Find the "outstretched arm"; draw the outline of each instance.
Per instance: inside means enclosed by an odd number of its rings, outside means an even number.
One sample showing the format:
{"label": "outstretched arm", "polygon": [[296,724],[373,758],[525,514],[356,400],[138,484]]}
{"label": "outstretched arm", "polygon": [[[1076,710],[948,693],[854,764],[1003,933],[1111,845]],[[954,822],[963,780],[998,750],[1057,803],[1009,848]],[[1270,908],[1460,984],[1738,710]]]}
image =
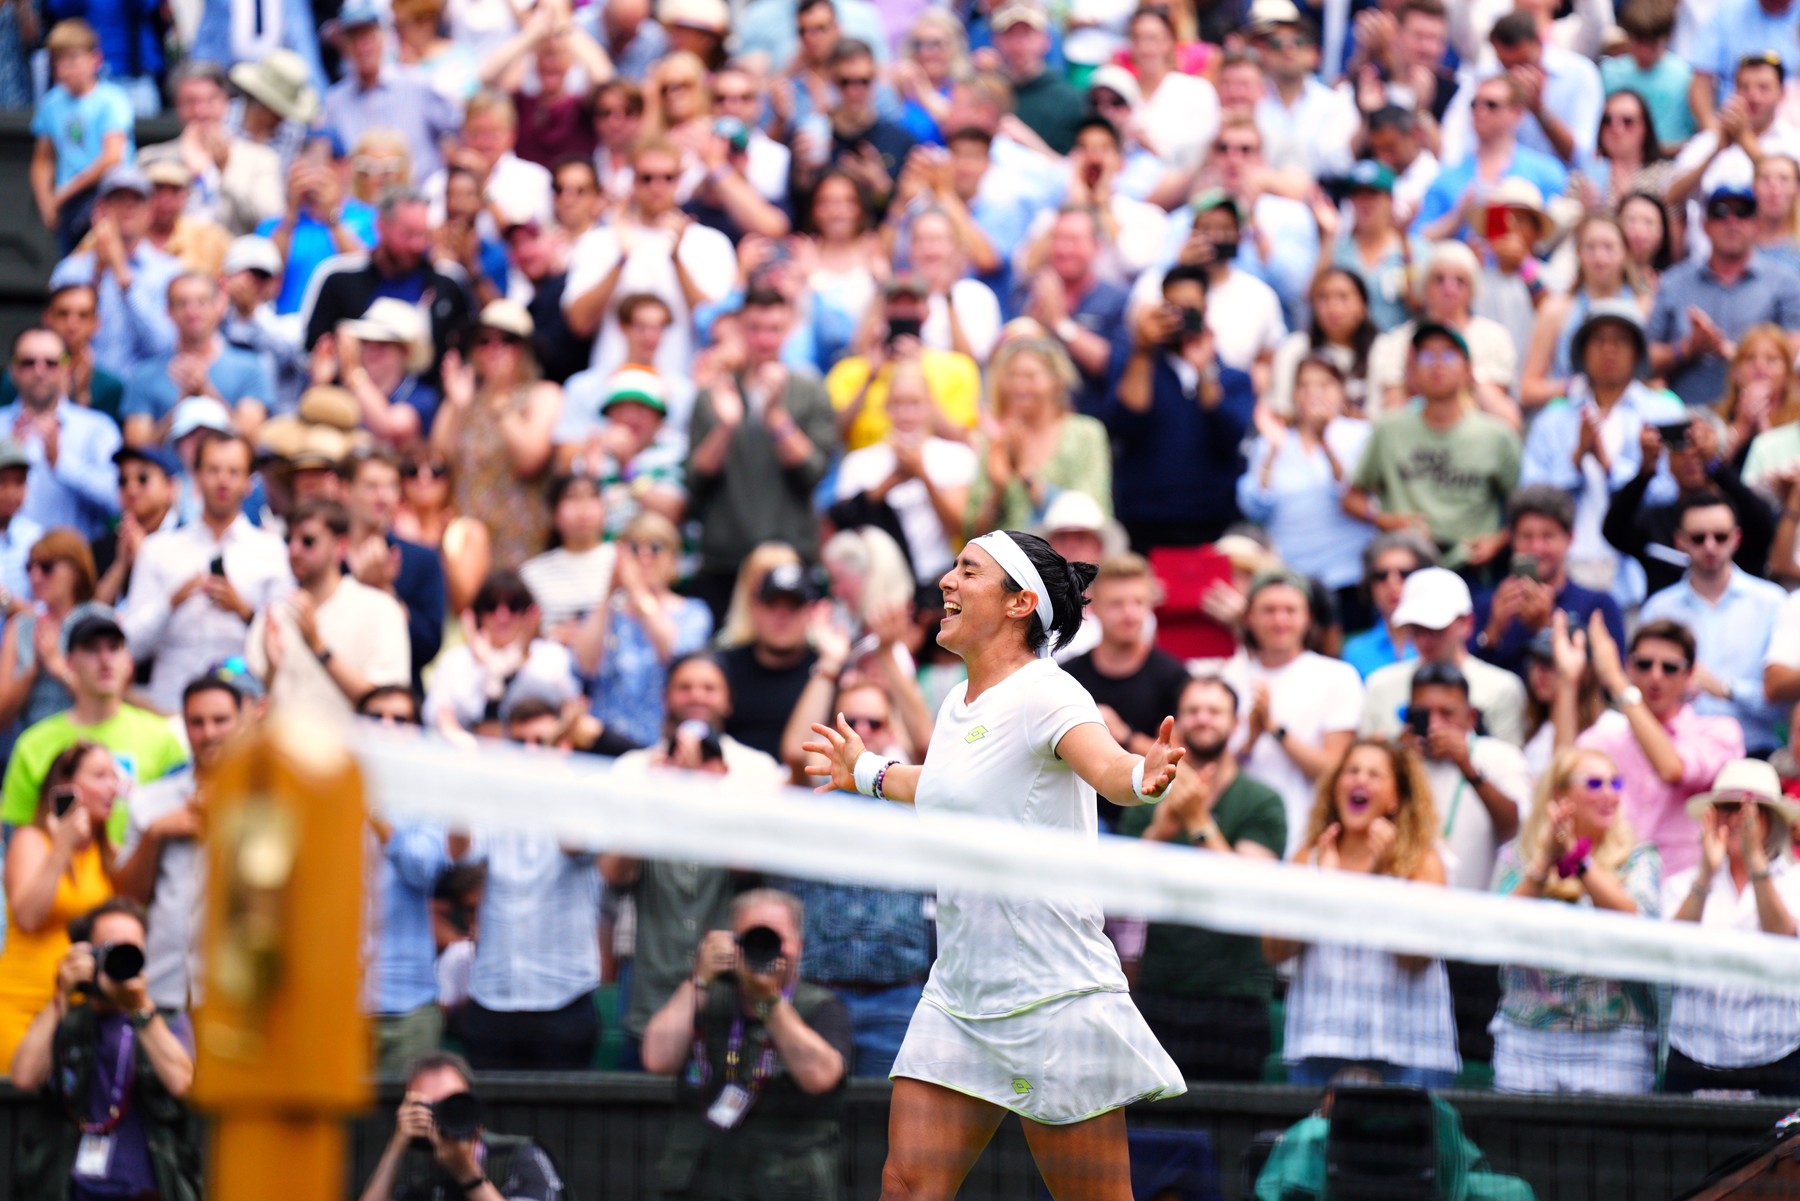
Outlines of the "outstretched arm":
{"label": "outstretched arm", "polygon": [[1154,742],[1142,758],[1143,768],[1140,793],[1134,779],[1140,758],[1119,745],[1104,725],[1086,722],[1069,730],[1057,745],[1057,754],[1102,796],[1120,806],[1134,806],[1159,800],[1175,778],[1176,767],[1186,750],[1173,745],[1174,725],[1172,717],[1164,717]]}
{"label": "outstretched arm", "polygon": [[[869,786],[859,787],[856,771],[858,760],[867,750],[861,739],[850,727],[843,715],[838,713],[835,727],[814,723],[811,728],[816,737],[801,747],[811,756],[805,768],[807,775],[829,776],[829,782],[815,788],[816,792],[847,791],[872,795]],[[887,766],[881,778],[881,797],[901,803],[914,802],[922,767],[894,763]]]}

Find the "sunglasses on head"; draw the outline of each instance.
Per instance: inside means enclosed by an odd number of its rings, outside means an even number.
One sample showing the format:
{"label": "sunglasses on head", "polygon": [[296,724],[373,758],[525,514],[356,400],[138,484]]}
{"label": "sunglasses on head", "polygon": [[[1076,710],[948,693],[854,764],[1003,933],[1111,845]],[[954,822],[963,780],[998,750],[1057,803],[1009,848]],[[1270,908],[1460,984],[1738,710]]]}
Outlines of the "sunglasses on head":
{"label": "sunglasses on head", "polygon": [[1644,674],[1657,672],[1666,677],[1674,677],[1688,670],[1688,664],[1683,661],[1662,660],[1646,656],[1632,656],[1631,663],[1633,669]]}
{"label": "sunglasses on head", "polygon": [[1584,777],[1581,782],[1588,791],[1598,791],[1610,787],[1611,791],[1622,792],[1626,783],[1622,776],[1615,775],[1611,777],[1591,776]]}

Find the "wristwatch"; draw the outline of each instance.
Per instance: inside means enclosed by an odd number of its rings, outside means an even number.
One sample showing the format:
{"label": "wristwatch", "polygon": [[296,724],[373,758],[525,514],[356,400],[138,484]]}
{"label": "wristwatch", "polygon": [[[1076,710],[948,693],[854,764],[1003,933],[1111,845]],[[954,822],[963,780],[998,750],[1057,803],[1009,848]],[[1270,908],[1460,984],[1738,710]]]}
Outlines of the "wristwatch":
{"label": "wristwatch", "polygon": [[458,1187],[461,1192],[466,1195],[488,1182],[488,1178],[483,1174],[479,1174],[470,1179],[459,1183]]}
{"label": "wristwatch", "polygon": [[1216,834],[1222,834],[1216,821],[1209,821],[1207,825],[1194,832],[1193,839],[1196,844],[1202,844],[1208,842]]}
{"label": "wristwatch", "polygon": [[1082,327],[1073,317],[1065,317],[1054,324],[1052,331],[1057,339],[1066,345],[1070,343],[1079,336]]}
{"label": "wristwatch", "polygon": [[327,647],[317,655],[317,660],[321,667],[328,667],[334,656],[334,651],[329,647]]}
{"label": "wristwatch", "polygon": [[1272,737],[1278,745],[1284,744],[1288,736],[1289,732],[1288,727],[1282,725],[1276,727],[1270,731]]}
{"label": "wristwatch", "polygon": [[1629,685],[1617,693],[1615,699],[1620,710],[1643,703],[1643,695],[1641,689],[1634,685]]}
{"label": "wristwatch", "polygon": [[154,1020],[158,1011],[152,1007],[144,1010],[132,1013],[129,1019],[130,1023],[134,1029],[141,1031],[147,1027],[150,1022]]}

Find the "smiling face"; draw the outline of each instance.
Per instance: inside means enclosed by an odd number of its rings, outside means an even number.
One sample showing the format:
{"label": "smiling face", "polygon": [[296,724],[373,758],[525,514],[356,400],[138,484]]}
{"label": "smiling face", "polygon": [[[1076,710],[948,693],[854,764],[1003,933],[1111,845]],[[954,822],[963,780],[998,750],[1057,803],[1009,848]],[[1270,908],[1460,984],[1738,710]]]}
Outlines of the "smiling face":
{"label": "smiling face", "polygon": [[720,727],[731,712],[729,684],[718,664],[703,658],[688,660],[669,676],[666,688],[666,706],[671,724],[691,720],[703,721],[716,728]]}
{"label": "smiling face", "polygon": [[1575,836],[1587,838],[1597,844],[1612,826],[1622,805],[1617,768],[1610,757],[1600,752],[1588,752],[1581,755],[1569,780],[1558,792],[1558,798],[1573,802],[1572,824]]}
{"label": "smiling face", "polygon": [[1262,587],[1250,600],[1245,615],[1245,626],[1254,641],[1257,654],[1281,663],[1301,652],[1310,626],[1310,607],[1307,597],[1296,587],[1286,584],[1273,584]]}
{"label": "smiling face", "polygon": [[1035,596],[1027,591],[1008,592],[1004,585],[1006,573],[987,551],[979,546],[969,545],[939,583],[944,599],[945,614],[937,636],[939,646],[963,656],[1006,637],[1023,640],[1026,619],[1035,609]]}
{"label": "smiling face", "polygon": [[1365,834],[1377,818],[1394,816],[1400,805],[1399,784],[1392,757],[1379,746],[1363,744],[1353,747],[1346,757],[1336,779],[1332,797],[1336,818],[1346,834]]}

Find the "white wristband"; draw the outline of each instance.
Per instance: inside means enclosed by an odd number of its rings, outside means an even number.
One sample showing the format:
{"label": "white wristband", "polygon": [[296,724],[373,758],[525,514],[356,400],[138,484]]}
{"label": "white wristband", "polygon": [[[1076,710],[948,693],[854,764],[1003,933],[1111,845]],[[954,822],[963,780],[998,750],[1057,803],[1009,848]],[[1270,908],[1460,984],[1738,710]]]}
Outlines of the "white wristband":
{"label": "white wristband", "polygon": [[856,789],[860,794],[873,796],[876,776],[889,764],[889,760],[871,751],[866,750],[859,755],[853,770]]}
{"label": "white wristband", "polygon": [[1134,793],[1140,802],[1146,804],[1154,804],[1161,800],[1160,795],[1146,794],[1143,789],[1145,768],[1145,760],[1140,756],[1134,766],[1132,774],[1132,785]]}

